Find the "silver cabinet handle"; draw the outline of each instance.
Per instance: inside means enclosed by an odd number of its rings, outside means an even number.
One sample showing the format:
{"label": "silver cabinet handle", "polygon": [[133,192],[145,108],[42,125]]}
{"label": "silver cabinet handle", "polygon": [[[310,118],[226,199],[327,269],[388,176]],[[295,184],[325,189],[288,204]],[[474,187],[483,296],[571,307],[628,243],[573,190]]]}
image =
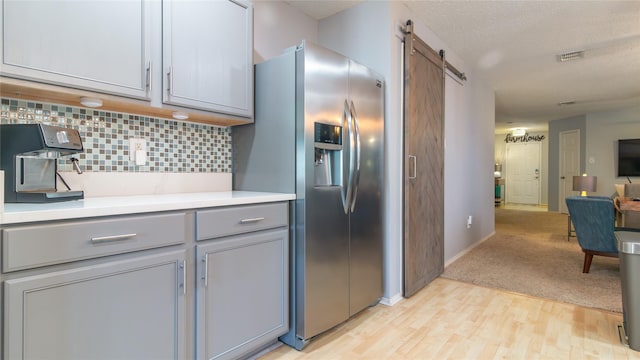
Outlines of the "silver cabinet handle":
{"label": "silver cabinet handle", "polygon": [[208,254],[205,254],[203,257],[202,261],[204,265],[203,266],[203,274],[202,278],[204,281],[204,287],[206,288],[208,284]]}
{"label": "silver cabinet handle", "polygon": [[179,266],[182,272],[182,282],[180,285],[182,288],[183,295],[186,295],[186,262],[184,259],[180,264]]}
{"label": "silver cabinet handle", "polygon": [[167,91],[169,95],[172,95],[172,91],[173,75],[172,66],[171,68],[170,66],[169,71],[167,74],[167,80],[168,82]]}
{"label": "silver cabinet handle", "polygon": [[110,242],[115,241],[119,241],[129,239],[134,237],[138,235],[135,233],[130,233],[128,234],[124,234],[107,236],[97,237],[93,237],[91,238],[91,242],[95,244],[98,243]]}
{"label": "silver cabinet handle", "polygon": [[413,175],[411,175],[410,174],[409,179],[416,179],[417,177],[417,157],[413,155],[410,155],[409,157],[413,162]]}
{"label": "silver cabinet handle", "polygon": [[255,217],[257,218],[253,218],[241,219],[240,222],[242,224],[248,224],[258,222],[266,219],[263,217]]}
{"label": "silver cabinet handle", "polygon": [[152,74],[151,76],[152,68],[152,62],[149,62],[146,71],[146,88],[149,95],[151,92],[151,80]]}

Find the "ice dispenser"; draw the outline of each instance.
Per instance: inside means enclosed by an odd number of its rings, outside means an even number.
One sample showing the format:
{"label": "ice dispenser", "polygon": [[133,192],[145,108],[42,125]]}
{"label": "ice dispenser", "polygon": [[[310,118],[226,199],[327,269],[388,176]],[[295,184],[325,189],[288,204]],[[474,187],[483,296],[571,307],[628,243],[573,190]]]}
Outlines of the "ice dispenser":
{"label": "ice dispenser", "polygon": [[339,186],[342,178],[341,169],[342,131],[341,126],[316,122],[314,125],[314,136],[315,158],[314,166],[315,178],[315,186]]}

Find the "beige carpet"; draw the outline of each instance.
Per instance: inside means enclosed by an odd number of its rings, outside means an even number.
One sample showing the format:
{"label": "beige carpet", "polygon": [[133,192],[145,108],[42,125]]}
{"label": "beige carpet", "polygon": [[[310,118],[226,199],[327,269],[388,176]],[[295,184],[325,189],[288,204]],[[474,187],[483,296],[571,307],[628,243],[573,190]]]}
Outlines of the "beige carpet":
{"label": "beige carpet", "polygon": [[462,281],[486,287],[497,288],[558,301],[618,312],[622,312],[621,296],[618,259],[595,256],[589,274],[582,274],[583,254],[574,236],[567,242],[567,215],[549,212],[536,212],[516,210],[508,210],[497,208],[496,213],[496,234],[450,265],[445,270],[443,277]]}

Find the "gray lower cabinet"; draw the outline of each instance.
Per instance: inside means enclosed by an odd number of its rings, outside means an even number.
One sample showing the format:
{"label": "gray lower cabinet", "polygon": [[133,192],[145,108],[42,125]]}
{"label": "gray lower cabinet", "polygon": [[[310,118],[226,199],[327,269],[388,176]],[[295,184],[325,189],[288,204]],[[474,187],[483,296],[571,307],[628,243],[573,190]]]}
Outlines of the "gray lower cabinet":
{"label": "gray lower cabinet", "polygon": [[179,250],[146,256],[14,279],[5,281],[4,343],[6,359],[183,359],[185,351],[185,305],[184,282],[185,250]]}
{"label": "gray lower cabinet", "polygon": [[2,359],[15,360],[63,359],[67,360],[132,359],[185,359],[190,350],[185,345],[189,343],[188,320],[188,296],[193,297],[193,286],[186,286],[189,271],[188,250],[185,246],[190,219],[184,211],[149,214],[90,218],[0,226],[2,250],[0,279],[2,283]]}
{"label": "gray lower cabinet", "polygon": [[[250,229],[260,228],[260,223],[268,224],[274,219],[284,219],[273,221],[270,226],[274,229],[255,231],[198,242],[196,248],[198,267],[196,293],[197,359],[232,359],[244,357],[266,346],[288,331],[288,276],[289,240],[287,222],[287,203],[282,203],[275,206],[271,205],[231,208],[227,210],[231,215],[237,215],[237,219],[220,224],[220,231],[225,232],[224,227],[232,227],[236,224],[244,224]],[[198,223],[203,222],[214,213],[197,215]],[[217,220],[221,214],[216,213]]]}
{"label": "gray lower cabinet", "polygon": [[264,348],[288,331],[289,251],[288,202],[276,202],[173,212],[117,216],[0,226],[1,253],[0,262],[2,329],[0,356],[8,360],[63,360],[232,359],[244,358]]}

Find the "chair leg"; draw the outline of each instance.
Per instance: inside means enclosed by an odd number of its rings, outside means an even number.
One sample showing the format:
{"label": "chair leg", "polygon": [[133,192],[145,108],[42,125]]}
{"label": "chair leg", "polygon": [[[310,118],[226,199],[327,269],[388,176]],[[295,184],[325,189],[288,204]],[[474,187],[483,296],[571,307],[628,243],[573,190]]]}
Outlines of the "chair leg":
{"label": "chair leg", "polygon": [[583,266],[583,273],[589,273],[590,268],[594,254],[588,251],[584,251],[585,254]]}

